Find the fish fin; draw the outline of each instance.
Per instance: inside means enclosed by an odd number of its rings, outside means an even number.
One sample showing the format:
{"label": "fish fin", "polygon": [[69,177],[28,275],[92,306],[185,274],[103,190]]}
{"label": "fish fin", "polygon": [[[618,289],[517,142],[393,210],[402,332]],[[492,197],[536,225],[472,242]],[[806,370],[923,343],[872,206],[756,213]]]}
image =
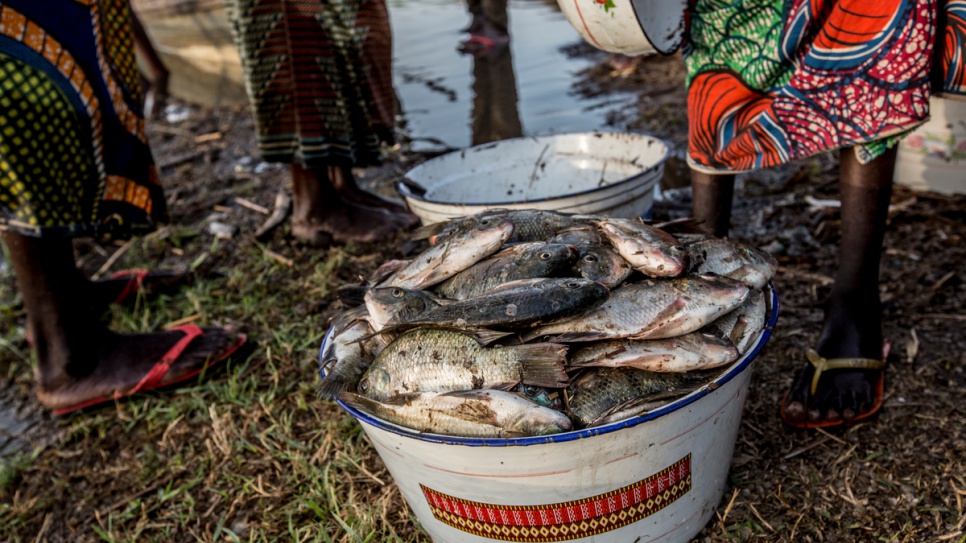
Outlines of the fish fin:
{"label": "fish fin", "polygon": [[375,286],[380,284],[410,263],[410,260],[394,259],[383,264],[376,270],[372,273],[367,282],[369,286]]}
{"label": "fish fin", "polygon": [[505,332],[482,328],[471,330],[469,334],[483,346],[489,345],[497,341],[513,334],[512,332]]}
{"label": "fish fin", "polygon": [[343,391],[338,395],[338,399],[347,404],[352,406],[374,414],[379,413],[381,405],[380,402],[373,400],[349,391]]}
{"label": "fish fin", "polygon": [[447,221],[441,221],[416,228],[409,237],[412,240],[427,240],[443,232],[451,224]]}
{"label": "fish fin", "polygon": [[330,372],[326,376],[316,387],[317,397],[322,400],[334,400],[340,397],[340,395],[348,391],[349,383],[342,377]]}
{"label": "fish fin", "polygon": [[356,308],[365,304],[365,295],[367,290],[366,286],[359,283],[350,283],[338,288],[334,293],[337,299],[345,306],[351,308]]}
{"label": "fish fin", "polygon": [[568,382],[568,376],[563,366],[568,346],[556,343],[534,343],[512,347],[521,363],[522,372],[521,380],[524,384],[552,388],[560,388]]}
{"label": "fish fin", "polygon": [[606,339],[606,336],[600,332],[592,331],[585,332],[572,332],[555,335],[547,338],[550,341],[562,343],[571,343],[596,341]]}
{"label": "fish fin", "polygon": [[588,424],[588,427],[600,425],[642,415],[673,400],[691,393],[699,387],[682,387],[673,390],[649,394],[626,401],[613,407],[602,413]]}

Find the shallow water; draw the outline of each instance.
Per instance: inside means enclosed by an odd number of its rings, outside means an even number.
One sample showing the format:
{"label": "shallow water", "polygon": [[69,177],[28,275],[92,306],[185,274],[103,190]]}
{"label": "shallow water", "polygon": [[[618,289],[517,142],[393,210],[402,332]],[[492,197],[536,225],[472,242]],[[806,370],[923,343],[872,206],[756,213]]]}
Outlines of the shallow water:
{"label": "shallow water", "polygon": [[589,60],[567,56],[563,49],[583,40],[558,9],[556,3],[537,0],[511,0],[508,5],[510,42],[508,50],[478,60],[457,51],[457,45],[468,35],[459,31],[471,21],[465,3],[451,0],[392,1],[389,8],[394,35],[394,78],[410,133],[416,138],[435,138],[447,146],[456,148],[524,135],[543,135],[603,129],[606,112],[617,105],[611,96],[607,100],[583,98],[571,90],[576,73],[591,66]]}
{"label": "shallow water", "polygon": [[[517,136],[590,131],[603,128],[607,111],[618,106],[620,98],[588,99],[570,91],[577,72],[591,66],[586,58],[568,57],[562,49],[583,41],[552,0],[509,0],[508,5],[510,44],[503,52],[478,60],[457,51],[458,44],[468,35],[460,32],[471,21],[465,2],[454,0],[388,0],[394,43],[394,80],[409,134],[415,139],[414,148],[456,148]],[[171,92],[180,99],[204,105],[246,104],[240,65],[223,7],[209,3],[207,8],[179,15],[153,12],[146,6],[140,15],[171,72]]]}

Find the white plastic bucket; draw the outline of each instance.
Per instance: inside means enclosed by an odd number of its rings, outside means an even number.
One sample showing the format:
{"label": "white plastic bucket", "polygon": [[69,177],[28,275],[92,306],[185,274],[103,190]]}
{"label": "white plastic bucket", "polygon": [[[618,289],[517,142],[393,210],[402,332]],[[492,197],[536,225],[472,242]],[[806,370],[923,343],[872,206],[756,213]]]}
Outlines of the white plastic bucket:
{"label": "white plastic bucket", "polygon": [[[472,147],[433,158],[409,170],[405,176],[409,183],[399,183],[398,188],[410,209],[426,224],[474,214],[493,208],[521,209],[528,208],[628,218],[650,216],[655,190],[663,173],[664,163],[669,155],[668,145],[659,139],[644,135],[624,133],[589,132],[537,137],[515,138]],[[421,187],[425,192],[417,191],[414,186]]]}
{"label": "white plastic bucket", "polygon": [[[604,543],[686,543],[708,523],[722,497],[752,371],[751,363],[766,343],[777,320],[779,306],[776,291],[769,285],[766,292],[770,317],[752,348],[712,383],[648,414],[599,427],[549,436],[509,439],[476,439],[427,434],[388,423],[340,402],[340,406],[357,419],[388,469],[419,522],[435,543],[487,543],[495,540],[529,542],[570,541]],[[332,333],[331,329],[322,343],[323,353]]]}

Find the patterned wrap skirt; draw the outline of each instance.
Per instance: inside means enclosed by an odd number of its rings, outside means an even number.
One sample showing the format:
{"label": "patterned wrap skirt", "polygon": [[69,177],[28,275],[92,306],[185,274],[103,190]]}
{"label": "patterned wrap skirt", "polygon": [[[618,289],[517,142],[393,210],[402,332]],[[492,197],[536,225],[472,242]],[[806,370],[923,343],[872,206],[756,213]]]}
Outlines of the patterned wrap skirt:
{"label": "patterned wrap skirt", "polygon": [[966,0],[951,0],[942,5],[933,0],[695,0],[689,14],[689,35],[683,51],[688,70],[689,164],[696,170],[712,173],[732,173],[773,166],[829,150],[852,146],[863,164],[879,156],[913,128],[928,119],[930,94],[941,91],[947,97],[966,97],[966,77],[963,60],[966,31]]}
{"label": "patterned wrap skirt", "polygon": [[393,142],[396,108],[391,67],[392,44],[388,13],[384,0],[227,0],[228,12],[246,76],[246,86],[253,109],[260,151],[265,161],[299,163],[310,168],[325,166],[337,161],[363,166],[379,163],[381,142]]}
{"label": "patterned wrap skirt", "polygon": [[31,236],[89,236],[101,238],[125,238],[153,230],[158,222],[167,219],[164,196],[145,134],[143,115],[143,97],[135,60],[129,8],[126,0],[0,0],[0,228]]}

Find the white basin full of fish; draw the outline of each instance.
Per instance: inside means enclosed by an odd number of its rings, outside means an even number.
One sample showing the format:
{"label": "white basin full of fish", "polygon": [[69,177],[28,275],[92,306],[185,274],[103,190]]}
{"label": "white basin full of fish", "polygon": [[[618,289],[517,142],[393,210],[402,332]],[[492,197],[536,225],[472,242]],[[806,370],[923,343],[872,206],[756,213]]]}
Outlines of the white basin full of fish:
{"label": "white basin full of fish", "polygon": [[[410,416],[418,394],[497,390],[536,403],[520,390],[538,389],[565,399],[555,407],[578,428],[635,416],[665,405],[707,383],[747,352],[764,327],[767,317],[763,289],[778,268],[773,258],[763,251],[735,241],[690,234],[680,236],[643,221],[532,209],[492,210],[419,228],[412,238],[426,246],[415,256],[385,262],[364,285],[355,285],[356,296],[334,325],[331,347],[322,361],[325,375],[319,393],[323,399],[339,399],[378,416],[391,417],[396,423],[446,435],[467,431],[445,425],[458,419],[437,417],[433,426]],[[636,394],[632,387],[611,398],[605,414],[586,415],[574,412],[574,405],[598,405],[586,398],[602,394],[597,374],[630,384],[645,378],[660,391]],[[454,399],[433,397],[434,410]],[[460,405],[481,404],[481,396]],[[422,406],[431,396],[420,396]],[[687,388],[673,384],[688,381]],[[509,435],[494,428],[495,435]]]}

